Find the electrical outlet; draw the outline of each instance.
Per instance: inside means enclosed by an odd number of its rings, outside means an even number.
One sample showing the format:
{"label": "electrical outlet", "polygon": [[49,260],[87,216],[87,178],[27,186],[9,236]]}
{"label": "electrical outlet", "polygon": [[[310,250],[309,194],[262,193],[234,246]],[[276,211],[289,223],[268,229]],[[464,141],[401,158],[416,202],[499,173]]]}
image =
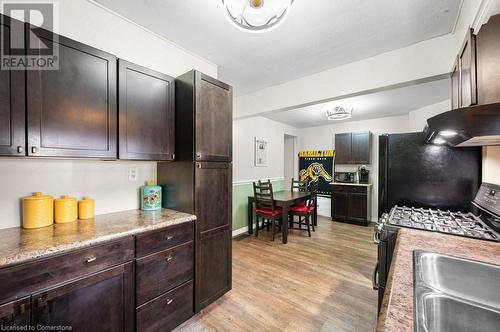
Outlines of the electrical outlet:
{"label": "electrical outlet", "polygon": [[129,168],[129,181],[137,181],[139,175],[138,168]]}

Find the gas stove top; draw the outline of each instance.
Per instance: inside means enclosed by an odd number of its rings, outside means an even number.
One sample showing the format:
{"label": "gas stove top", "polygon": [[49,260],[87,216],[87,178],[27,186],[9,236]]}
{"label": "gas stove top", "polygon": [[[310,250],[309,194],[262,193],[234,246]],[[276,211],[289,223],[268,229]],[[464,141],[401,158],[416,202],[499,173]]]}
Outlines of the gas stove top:
{"label": "gas stove top", "polygon": [[394,206],[388,215],[383,216],[384,221],[389,225],[433,231],[470,237],[488,240],[499,241],[500,235],[495,232],[477,217],[471,213],[453,212],[440,210]]}

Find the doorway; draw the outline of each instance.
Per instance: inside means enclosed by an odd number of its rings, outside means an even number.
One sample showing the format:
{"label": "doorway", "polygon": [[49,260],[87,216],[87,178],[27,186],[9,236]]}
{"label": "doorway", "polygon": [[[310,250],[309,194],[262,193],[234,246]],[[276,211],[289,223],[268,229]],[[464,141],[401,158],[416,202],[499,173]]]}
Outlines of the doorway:
{"label": "doorway", "polygon": [[296,150],[296,145],[297,137],[295,136],[285,134],[284,137],[284,185],[286,189],[290,188],[291,184],[291,178],[297,178],[298,170],[298,160]]}

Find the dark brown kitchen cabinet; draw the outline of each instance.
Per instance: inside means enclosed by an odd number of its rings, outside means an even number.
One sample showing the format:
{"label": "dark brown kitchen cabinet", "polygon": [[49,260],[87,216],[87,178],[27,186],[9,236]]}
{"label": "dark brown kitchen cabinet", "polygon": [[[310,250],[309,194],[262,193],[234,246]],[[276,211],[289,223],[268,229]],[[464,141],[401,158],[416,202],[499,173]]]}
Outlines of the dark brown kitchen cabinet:
{"label": "dark brown kitchen cabinet", "polygon": [[[0,70],[0,155],[7,156],[26,156],[25,127],[25,73],[21,70]],[[22,40],[23,23],[12,19],[6,16],[0,15],[2,32],[5,37],[4,44],[7,48],[3,51],[10,55],[12,54],[11,45],[11,37]],[[0,57],[0,61],[3,61],[3,53]]]}
{"label": "dark brown kitchen cabinet", "polygon": [[339,165],[342,164],[370,164],[371,160],[371,132],[359,132],[357,133],[343,133],[335,135],[335,164]]}
{"label": "dark brown kitchen cabinet", "polygon": [[459,108],[460,102],[460,78],[459,65],[458,56],[454,66],[452,70],[451,79],[451,97],[452,109],[456,109]]}
{"label": "dark brown kitchen cabinet", "polygon": [[0,327],[2,327],[2,330],[7,327],[20,326],[25,326],[30,324],[31,302],[30,297],[26,297],[9,303],[7,303],[0,305]]}
{"label": "dark brown kitchen cabinet", "polygon": [[465,40],[458,57],[459,73],[460,82],[459,87],[459,102],[460,107],[465,107],[477,104],[476,75],[476,38],[471,28],[468,32]]}
{"label": "dark brown kitchen cabinet", "polygon": [[173,160],[175,151],[175,103],[175,81],[172,77],[120,59],[118,77],[119,102],[118,106],[119,114],[119,158],[134,160]]}
{"label": "dark brown kitchen cabinet", "polygon": [[33,311],[32,324],[46,326],[71,326],[73,331],[134,331],[134,299],[133,262],[126,264],[79,279],[36,294],[32,295]]}
{"label": "dark brown kitchen cabinet", "polygon": [[370,215],[371,197],[371,186],[353,185],[331,185],[331,214],[332,220],[359,223],[366,225],[370,222],[369,213]]}
{"label": "dark brown kitchen cabinet", "polygon": [[482,26],[476,38],[476,51],[477,73],[478,104],[487,104],[500,102],[500,15],[492,16],[486,25]]}
{"label": "dark brown kitchen cabinet", "polygon": [[28,156],[59,157],[82,157],[108,159],[117,159],[117,122],[116,81],[117,61],[115,56],[89,46],[61,36],[56,36],[52,32],[40,30],[40,41],[48,45],[56,45],[59,51],[58,62],[59,68],[55,70],[26,70],[27,131]]}

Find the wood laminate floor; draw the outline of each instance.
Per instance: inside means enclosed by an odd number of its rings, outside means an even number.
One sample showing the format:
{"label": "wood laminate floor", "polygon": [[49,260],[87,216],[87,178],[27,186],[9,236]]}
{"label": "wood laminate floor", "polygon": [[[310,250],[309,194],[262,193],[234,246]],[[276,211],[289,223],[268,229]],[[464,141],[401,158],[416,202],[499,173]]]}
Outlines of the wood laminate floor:
{"label": "wood laminate floor", "polygon": [[292,230],[287,244],[282,244],[280,236],[272,243],[266,230],[259,234],[259,239],[253,236],[233,241],[233,290],[179,327],[177,331],[359,331],[374,331],[376,322],[377,300],[377,292],[371,289],[371,274],[376,262],[376,247],[372,242],[372,227],[367,227],[333,222],[326,218],[319,217],[319,227],[310,239],[305,231]]}

